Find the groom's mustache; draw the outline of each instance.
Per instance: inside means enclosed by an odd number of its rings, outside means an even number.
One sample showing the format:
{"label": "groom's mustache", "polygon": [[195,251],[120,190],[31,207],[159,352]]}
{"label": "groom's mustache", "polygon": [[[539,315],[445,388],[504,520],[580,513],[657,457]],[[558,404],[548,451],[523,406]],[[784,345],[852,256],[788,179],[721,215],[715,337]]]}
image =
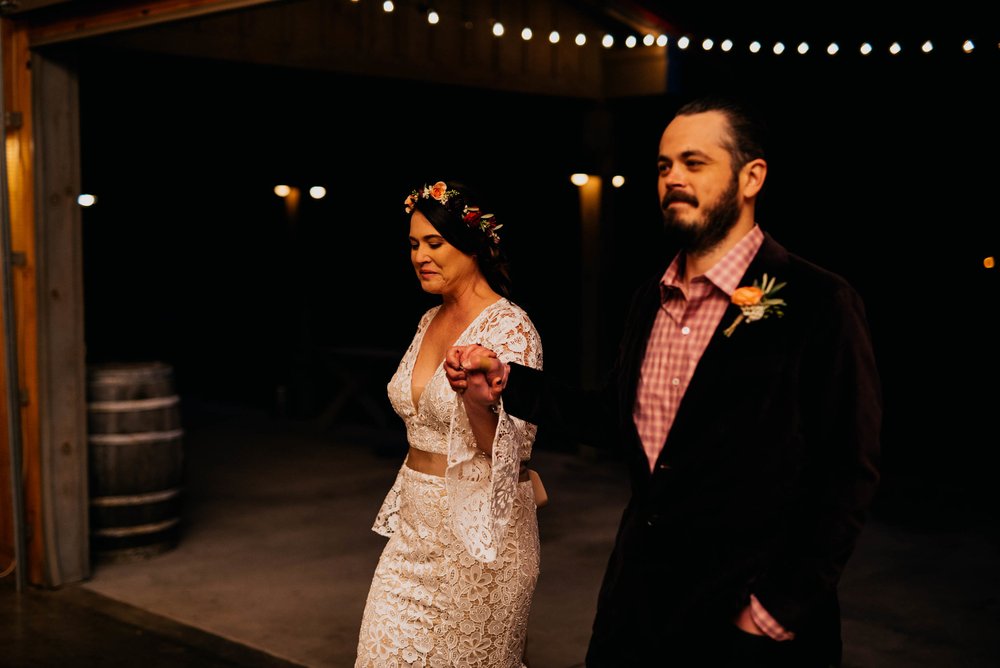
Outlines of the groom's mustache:
{"label": "groom's mustache", "polygon": [[677,202],[687,203],[695,207],[699,205],[697,198],[693,195],[680,191],[669,191],[663,198],[661,204],[661,208],[665,210],[670,203]]}

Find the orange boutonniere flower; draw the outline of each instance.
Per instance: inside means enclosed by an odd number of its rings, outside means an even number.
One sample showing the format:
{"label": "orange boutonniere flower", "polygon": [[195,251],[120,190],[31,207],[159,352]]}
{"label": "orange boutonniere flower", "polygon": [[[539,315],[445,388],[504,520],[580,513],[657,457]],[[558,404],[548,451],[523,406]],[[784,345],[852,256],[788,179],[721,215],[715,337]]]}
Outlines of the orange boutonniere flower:
{"label": "orange boutonniere flower", "polygon": [[745,286],[735,289],[730,301],[741,308],[741,313],[736,317],[731,325],[723,332],[725,336],[729,337],[740,323],[745,322],[750,323],[771,316],[782,317],[785,300],[773,298],[774,294],[786,285],[785,283],[776,284],[776,278],[769,278],[765,273],[760,282],[755,280],[752,286]]}

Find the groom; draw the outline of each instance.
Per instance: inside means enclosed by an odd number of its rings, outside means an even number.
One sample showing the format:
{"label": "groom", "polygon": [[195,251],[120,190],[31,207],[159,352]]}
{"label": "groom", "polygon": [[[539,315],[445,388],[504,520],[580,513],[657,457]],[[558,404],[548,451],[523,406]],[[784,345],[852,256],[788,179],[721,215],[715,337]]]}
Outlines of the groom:
{"label": "groom", "polygon": [[861,299],[843,279],[790,253],[757,226],[754,206],[768,173],[756,123],[740,107],[724,101],[702,100],[683,106],[661,135],[658,160],[658,188],[665,225],[683,245],[635,294],[615,367],[604,392],[583,392],[529,368],[501,363],[490,350],[477,346],[450,349],[446,361],[447,377],[466,403],[502,404],[508,412],[540,425],[564,430],[582,443],[600,439],[622,449],[630,470],[632,491],[603,580],[587,658],[589,668],[671,665],[810,668],[840,665],[841,644],[837,583],[852,551],[877,484],[881,401],[879,381]]}

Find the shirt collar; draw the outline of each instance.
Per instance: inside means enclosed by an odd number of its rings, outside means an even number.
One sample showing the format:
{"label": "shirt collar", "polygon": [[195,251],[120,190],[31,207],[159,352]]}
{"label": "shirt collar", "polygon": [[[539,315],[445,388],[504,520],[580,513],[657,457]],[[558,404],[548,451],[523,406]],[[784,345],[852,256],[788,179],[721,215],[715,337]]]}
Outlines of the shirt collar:
{"label": "shirt collar", "polygon": [[[717,288],[730,297],[738,286],[740,280],[745,274],[752,260],[757,253],[764,240],[764,234],[757,224],[713,266],[702,275]],[[672,288],[680,289],[683,283],[682,278],[684,266],[684,255],[682,251],[676,255],[667,268],[660,280],[661,296],[665,297]]]}

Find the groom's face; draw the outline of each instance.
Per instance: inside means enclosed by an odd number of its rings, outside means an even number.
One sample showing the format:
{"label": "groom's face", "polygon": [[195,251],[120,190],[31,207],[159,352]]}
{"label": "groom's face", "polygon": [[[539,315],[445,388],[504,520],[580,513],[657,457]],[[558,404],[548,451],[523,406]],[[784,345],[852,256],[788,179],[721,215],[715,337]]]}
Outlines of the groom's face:
{"label": "groom's face", "polygon": [[730,134],[728,119],[722,112],[713,111],[676,117],[666,128],[661,138],[658,161],[658,191],[666,229],[678,235],[685,249],[696,252],[709,249],[721,241],[739,218],[741,202],[738,196],[738,178],[733,172],[729,148]]}

